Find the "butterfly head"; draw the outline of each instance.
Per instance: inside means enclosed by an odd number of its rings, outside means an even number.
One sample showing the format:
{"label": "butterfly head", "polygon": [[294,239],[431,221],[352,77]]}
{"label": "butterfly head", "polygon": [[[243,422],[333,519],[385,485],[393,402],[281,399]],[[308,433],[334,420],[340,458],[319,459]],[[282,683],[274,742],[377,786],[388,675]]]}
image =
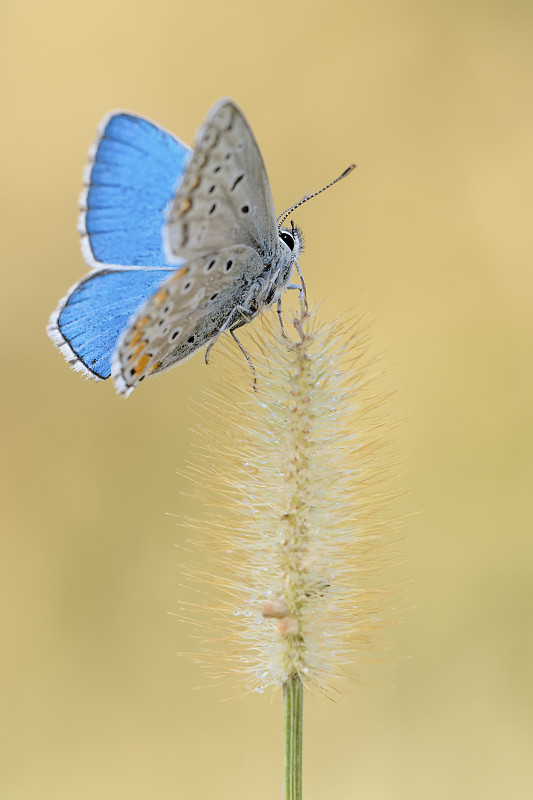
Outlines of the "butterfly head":
{"label": "butterfly head", "polygon": [[300,229],[291,221],[291,227],[279,227],[278,234],[282,248],[289,253],[291,262],[298,260],[304,249],[304,244],[303,235]]}

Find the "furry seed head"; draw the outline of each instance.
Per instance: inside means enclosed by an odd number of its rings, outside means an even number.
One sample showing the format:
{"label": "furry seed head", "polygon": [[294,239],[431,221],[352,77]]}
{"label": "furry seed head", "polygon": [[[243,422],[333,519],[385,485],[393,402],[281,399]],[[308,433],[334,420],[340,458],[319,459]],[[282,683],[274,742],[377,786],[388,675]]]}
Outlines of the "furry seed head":
{"label": "furry seed head", "polygon": [[388,477],[394,462],[390,440],[393,424],[382,415],[386,397],[380,387],[382,372],[377,361],[368,355],[367,323],[358,319],[320,325],[315,314],[304,314],[285,324],[287,336],[283,335],[277,323],[266,321],[250,353],[257,375],[257,391],[253,391],[250,370],[233,347],[225,352],[226,365],[217,389],[208,391],[201,412],[199,452],[191,465],[197,493],[209,510],[206,519],[186,522],[194,531],[193,543],[202,553],[202,567],[187,569],[189,587],[200,593],[198,603],[182,604],[182,618],[193,623],[204,642],[201,653],[189,654],[218,676],[224,674],[250,692],[281,685],[297,673],[305,684],[330,694],[340,679],[350,676],[364,652],[375,647],[375,631],[383,626],[389,592],[378,584],[375,573],[384,563],[383,551],[398,526],[388,512],[388,502],[399,493],[388,490]]}

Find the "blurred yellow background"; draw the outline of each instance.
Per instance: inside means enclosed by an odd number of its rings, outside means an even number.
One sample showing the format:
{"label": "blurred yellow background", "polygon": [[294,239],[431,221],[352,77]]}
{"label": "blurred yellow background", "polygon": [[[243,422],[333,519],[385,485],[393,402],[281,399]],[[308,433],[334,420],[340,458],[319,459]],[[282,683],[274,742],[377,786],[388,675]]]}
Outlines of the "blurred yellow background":
{"label": "blurred yellow background", "polygon": [[3,4],[1,25],[2,137],[1,224],[4,311],[2,317],[2,611],[0,796],[6,800],[274,798],[281,794],[281,702],[253,696],[222,704],[224,689],[193,690],[206,682],[200,669],[174,655],[188,645],[187,631],[172,616],[180,589],[179,550],[187,535],[166,514],[192,511],[175,470],[183,468],[191,444],[192,406],[211,379],[201,356],[143,386],[125,403],[109,384],[88,383],[70,370],[45,336],[45,325],[59,298],[85,271],[76,230],[77,201],[87,150],[102,114],[118,106],[149,116],[190,143],[210,104],[228,94],[245,109],[264,154],[278,211],[334,177],[353,160],[357,173],[294,215],[307,238],[302,265],[311,299],[331,318],[363,301],[376,310],[375,347],[393,351],[397,410],[412,417],[398,436],[408,458],[399,482],[412,493],[395,510],[421,512],[410,520],[405,548],[408,561],[391,579],[412,580],[404,623],[389,634],[392,660],[366,670],[371,687],[355,687],[341,704],[306,704],[304,786],[306,800],[328,797],[382,800],[533,797],[532,650],[533,297],[532,230],[533,194],[532,5],[524,2],[300,2],[285,3],[94,0],[90,3],[22,0]]}

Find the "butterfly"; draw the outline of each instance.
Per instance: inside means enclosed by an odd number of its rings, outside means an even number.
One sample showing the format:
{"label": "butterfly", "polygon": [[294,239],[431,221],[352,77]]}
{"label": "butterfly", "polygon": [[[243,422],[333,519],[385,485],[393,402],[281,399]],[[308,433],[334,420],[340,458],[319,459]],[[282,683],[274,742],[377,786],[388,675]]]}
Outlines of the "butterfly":
{"label": "butterfly", "polygon": [[[85,172],[78,227],[82,237],[82,253],[92,271],[72,287],[51,316],[47,329],[48,335],[74,369],[97,381],[113,377],[118,393],[127,397],[145,378],[181,362],[207,344],[206,361],[212,345],[224,331],[228,330],[247,356],[234,331],[276,302],[280,313],[281,293],[290,287],[305,292],[298,259],[303,249],[302,233],[294,224],[284,228],[283,221],[307,196],[277,219],[265,166],[251,127],[239,107],[230,99],[222,99],[212,107],[197,134],[193,150],[170,133],[144,117],[121,111],[111,112],[101,121]],[[295,267],[303,283],[291,284],[291,274]]]}

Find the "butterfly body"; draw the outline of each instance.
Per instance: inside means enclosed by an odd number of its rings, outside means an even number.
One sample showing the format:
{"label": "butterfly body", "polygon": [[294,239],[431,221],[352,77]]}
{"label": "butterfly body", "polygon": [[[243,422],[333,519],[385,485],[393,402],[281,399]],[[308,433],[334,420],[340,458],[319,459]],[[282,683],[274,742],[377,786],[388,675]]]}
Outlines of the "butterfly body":
{"label": "butterfly body", "polygon": [[303,248],[299,229],[278,228],[269,182],[257,143],[241,110],[230,100],[222,100],[212,108],[198,133],[193,151],[166,131],[142,117],[114,111],[102,121],[86,173],[79,227],[82,237],[82,253],[94,270],[73,287],[51,317],[47,333],[74,368],[97,380],[113,376],[118,392],[126,396],[146,377],[181,362],[226,331],[234,331],[277,300],[290,283],[291,273]]}
{"label": "butterfly body", "polygon": [[112,373],[119,390],[127,391],[131,381],[139,382],[149,375],[168,368],[190,356],[224,330],[233,330],[250,321],[279,297],[289,280],[292,263],[286,255],[281,266],[264,265],[257,251],[247,246],[235,245],[195,259],[174,273],[141,309],[119,340],[112,365]]}

